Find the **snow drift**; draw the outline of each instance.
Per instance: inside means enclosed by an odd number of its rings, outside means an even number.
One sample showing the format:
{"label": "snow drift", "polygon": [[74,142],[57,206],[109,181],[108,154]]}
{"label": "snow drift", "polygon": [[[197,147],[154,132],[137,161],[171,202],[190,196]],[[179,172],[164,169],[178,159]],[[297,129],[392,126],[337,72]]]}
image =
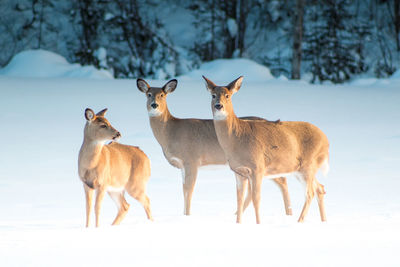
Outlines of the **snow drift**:
{"label": "snow drift", "polygon": [[240,76],[244,76],[245,81],[260,82],[265,82],[270,80],[274,78],[270,72],[268,68],[253,61],[248,59],[241,58],[239,59],[220,59],[205,63],[201,65],[199,69],[194,70],[185,75],[179,78],[186,79],[194,79],[198,80],[203,75],[215,82],[225,82],[230,81]]}
{"label": "snow drift", "polygon": [[92,66],[82,66],[79,64],[71,64],[63,57],[53,52],[42,50],[26,50],[28,51],[23,51],[14,56],[7,66],[0,70],[0,75],[16,77],[26,77],[49,78],[71,77],[78,78],[84,78],[107,79],[112,78],[112,74],[105,70],[99,70]]}

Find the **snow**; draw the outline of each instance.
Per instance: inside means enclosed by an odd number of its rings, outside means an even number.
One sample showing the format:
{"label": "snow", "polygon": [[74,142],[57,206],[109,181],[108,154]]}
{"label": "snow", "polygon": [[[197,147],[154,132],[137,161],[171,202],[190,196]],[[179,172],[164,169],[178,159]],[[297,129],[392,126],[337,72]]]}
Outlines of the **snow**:
{"label": "snow", "polygon": [[104,20],[108,21],[116,17],[115,16],[115,15],[111,13],[107,12],[104,17]]}
{"label": "snow", "polygon": [[94,56],[98,59],[100,67],[105,68],[107,68],[107,51],[104,47],[100,47],[94,52]]}
{"label": "snow", "polygon": [[398,71],[394,72],[390,78],[393,79],[400,79],[400,70],[396,70]]}
{"label": "snow", "polygon": [[[200,170],[192,202],[192,216],[183,216],[183,199],[181,175],[179,170],[169,165],[151,131],[146,108],[146,97],[137,89],[135,80],[56,78],[43,78],[0,76],[0,118],[2,125],[0,137],[3,141],[0,156],[0,250],[1,266],[340,266],[400,266],[400,260],[397,255],[400,244],[400,181],[398,173],[400,142],[399,81],[395,79],[341,85],[311,85],[303,81],[288,81],[270,78],[267,69],[254,69],[254,63],[244,60],[221,60],[204,66],[196,78],[195,71],[184,77],[178,78],[178,88],[167,98],[171,113],[179,117],[211,118],[210,98],[200,74],[204,74],[218,84],[227,84],[241,74],[245,77],[242,87],[232,99],[237,116],[255,115],[272,119],[309,121],[321,128],[330,140],[330,171],[327,177],[318,177],[326,190],[327,223],[320,223],[316,200],[312,205],[304,223],[296,223],[304,201],[304,188],[295,178],[287,178],[294,216],[286,216],[280,191],[269,181],[264,179],[261,206],[262,225],[256,225],[252,206],[245,211],[242,225],[235,224],[236,194],[235,178],[228,167],[216,170]],[[127,195],[131,208],[119,227],[110,226],[116,214],[114,203],[107,195],[103,203],[99,228],[84,228],[85,214],[84,192],[77,173],[77,156],[83,138],[84,112],[86,106],[98,111],[105,107],[109,108],[106,118],[122,133],[121,143],[137,145],[148,155],[152,163],[152,175],[147,188],[155,222],[148,221],[141,206]],[[151,86],[163,86],[167,81],[149,80]]]}
{"label": "snow", "polygon": [[[112,76],[107,70],[98,70],[92,66],[82,66],[78,64],[71,64],[63,57],[53,52],[42,50],[27,50],[19,53],[14,56],[7,66],[0,70],[0,76],[27,77],[53,78],[58,77],[85,78],[108,79],[112,78]],[[99,50],[98,58],[105,57],[106,51]]]}
{"label": "snow", "polygon": [[237,59],[219,59],[209,62],[202,64],[199,69],[194,70],[186,74],[181,77],[183,79],[192,79],[196,80],[203,75],[212,80],[216,82],[222,82],[231,81],[240,76],[244,76],[246,81],[247,80],[255,82],[265,82],[274,79],[270,72],[268,68],[253,61],[248,59],[242,58]]}
{"label": "snow", "polygon": [[235,20],[231,18],[230,17],[227,21],[227,26],[229,33],[232,38],[236,36],[237,35],[238,27],[238,26]]}

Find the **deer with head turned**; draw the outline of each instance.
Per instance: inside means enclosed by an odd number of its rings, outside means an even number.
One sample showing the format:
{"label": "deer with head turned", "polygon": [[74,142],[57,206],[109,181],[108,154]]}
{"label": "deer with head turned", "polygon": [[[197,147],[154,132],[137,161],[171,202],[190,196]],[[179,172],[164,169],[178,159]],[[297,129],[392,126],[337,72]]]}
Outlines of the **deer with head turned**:
{"label": "deer with head turned", "polygon": [[[190,215],[192,195],[197,177],[199,167],[207,165],[226,165],[227,161],[224,152],[218,142],[214,127],[213,120],[195,119],[182,119],[174,117],[169,111],[166,100],[167,95],[173,92],[177,86],[177,79],[169,80],[163,87],[151,87],[144,79],[137,79],[137,86],[140,91],[146,94],[147,98],[147,109],[152,130],[156,139],[161,146],[165,157],[170,164],[175,167],[180,169],[182,173],[184,200],[184,215]],[[283,195],[286,213],[288,215],[292,214],[286,179],[282,177],[273,180],[280,188]],[[244,204],[244,209],[248,206],[251,201],[251,194],[249,194]],[[246,117],[247,120],[258,119],[254,117]],[[236,174],[237,179],[243,180],[238,174]],[[245,181],[242,186],[248,186]]]}
{"label": "deer with head turned", "polygon": [[235,115],[231,98],[241,87],[243,77],[238,78],[226,86],[218,86],[204,76],[206,86],[212,96],[211,104],[216,135],[232,170],[242,179],[237,179],[237,222],[240,223],[243,209],[244,182],[247,178],[250,183],[253,205],[255,209],[256,223],[260,223],[260,215],[259,210],[260,204],[262,177],[273,178],[294,174],[306,186],[306,199],[298,221],[303,222],[309,209],[311,201],[316,193],[318,202],[321,220],[326,221],[324,202],[325,189],[316,179],[316,173],[321,168],[327,172],[329,153],[329,143],[325,134],[317,127],[307,122],[295,121],[270,122],[265,120],[242,120]]}
{"label": "deer with head turned", "polygon": [[[106,191],[116,204],[118,209],[118,213],[112,225],[118,225],[125,216],[130,206],[125,199],[124,195],[125,191],[142,204],[147,215],[148,219],[152,220],[149,197],[146,194],[146,186],[150,176],[150,161],[144,152],[137,147],[121,144],[116,141],[122,136],[109,122],[104,116],[107,110],[105,109],[96,114],[89,108],[85,110],[86,124],[84,130],[84,139],[79,153],[78,164],[78,169],[80,178],[84,186],[86,202],[86,227],[89,226],[93,195],[96,191],[95,207],[96,223],[97,228],[99,225],[99,218],[101,203]],[[113,140],[110,144],[105,145],[105,141]]]}

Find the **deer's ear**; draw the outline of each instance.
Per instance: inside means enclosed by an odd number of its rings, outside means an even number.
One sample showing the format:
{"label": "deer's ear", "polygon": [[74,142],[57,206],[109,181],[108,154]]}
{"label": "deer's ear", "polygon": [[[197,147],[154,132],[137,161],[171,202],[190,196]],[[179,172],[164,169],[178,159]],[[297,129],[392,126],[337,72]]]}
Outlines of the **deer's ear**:
{"label": "deer's ear", "polygon": [[144,80],[139,78],[138,80],[137,78],[137,86],[140,91],[144,93],[146,93],[150,87],[148,83]]}
{"label": "deer's ear", "polygon": [[87,121],[92,121],[94,120],[96,116],[93,110],[89,108],[86,108],[85,113],[85,117]]}
{"label": "deer's ear", "polygon": [[96,116],[100,117],[104,117],[104,116],[108,109],[106,108],[102,110],[97,113]]}
{"label": "deer's ear", "polygon": [[206,88],[211,92],[216,86],[212,81],[208,79],[204,76],[202,76],[205,81]]}
{"label": "deer's ear", "polygon": [[178,83],[176,79],[171,79],[173,80],[168,81],[163,87],[164,92],[167,94],[171,93],[176,89],[177,85],[177,83]]}
{"label": "deer's ear", "polygon": [[240,76],[240,77],[233,81],[228,85],[226,86],[231,93],[233,94],[237,92],[240,88],[242,84],[243,78],[243,76]]}

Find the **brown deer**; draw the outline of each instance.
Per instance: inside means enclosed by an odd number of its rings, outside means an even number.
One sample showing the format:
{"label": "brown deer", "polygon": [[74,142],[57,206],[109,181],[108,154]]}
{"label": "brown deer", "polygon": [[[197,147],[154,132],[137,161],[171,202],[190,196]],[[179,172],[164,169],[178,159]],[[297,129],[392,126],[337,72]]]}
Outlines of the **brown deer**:
{"label": "brown deer", "polygon": [[[125,191],[143,205],[148,219],[152,220],[149,199],[146,194],[146,186],[150,176],[150,161],[144,152],[137,147],[125,145],[116,142],[122,135],[114,128],[104,116],[107,110],[105,109],[96,114],[89,108],[85,110],[85,117],[87,121],[84,130],[84,139],[79,153],[78,166],[79,176],[83,183],[85,192],[86,202],[86,227],[90,226],[89,225],[93,194],[96,190],[95,210],[96,220],[96,227],[99,227],[99,216],[101,205],[105,192],[107,192],[116,204],[118,209],[118,213],[112,225],[118,225],[125,216],[129,208],[129,204],[125,200],[124,195]],[[105,141],[113,140],[110,144],[105,145]]]}
{"label": "brown deer", "polygon": [[[146,94],[147,98],[147,108],[151,127],[154,135],[161,146],[165,157],[170,164],[175,167],[180,169],[182,173],[184,200],[184,215],[190,215],[191,201],[199,167],[207,165],[226,165],[227,163],[224,152],[218,142],[214,127],[213,120],[193,119],[180,119],[173,116],[169,111],[166,100],[166,96],[174,91],[177,86],[177,79],[169,80],[163,87],[150,87],[148,83],[142,79],[137,79],[137,86],[140,91]],[[280,188],[283,195],[286,213],[288,215],[292,214],[286,179],[282,178],[273,179]],[[248,206],[251,201],[251,194],[249,194],[244,205],[244,209]],[[240,181],[244,180],[243,187],[247,187],[247,181],[235,174]],[[254,117],[245,117],[248,119],[259,119]]]}
{"label": "brown deer", "polygon": [[231,169],[239,175],[237,181],[237,222],[240,224],[243,208],[244,181],[249,179],[253,204],[256,216],[256,222],[260,224],[260,216],[259,212],[262,178],[274,178],[294,174],[306,186],[306,200],[298,221],[302,222],[307,214],[311,202],[315,194],[317,194],[321,220],[326,221],[324,202],[325,189],[316,179],[316,174],[319,169],[328,170],[329,144],[327,137],[319,128],[307,122],[283,121],[272,122],[264,120],[242,120],[235,115],[231,99],[232,95],[240,89],[243,77],[238,78],[226,86],[218,86],[204,76],[206,86],[212,96],[211,104],[216,134],[219,142],[225,153]]}

